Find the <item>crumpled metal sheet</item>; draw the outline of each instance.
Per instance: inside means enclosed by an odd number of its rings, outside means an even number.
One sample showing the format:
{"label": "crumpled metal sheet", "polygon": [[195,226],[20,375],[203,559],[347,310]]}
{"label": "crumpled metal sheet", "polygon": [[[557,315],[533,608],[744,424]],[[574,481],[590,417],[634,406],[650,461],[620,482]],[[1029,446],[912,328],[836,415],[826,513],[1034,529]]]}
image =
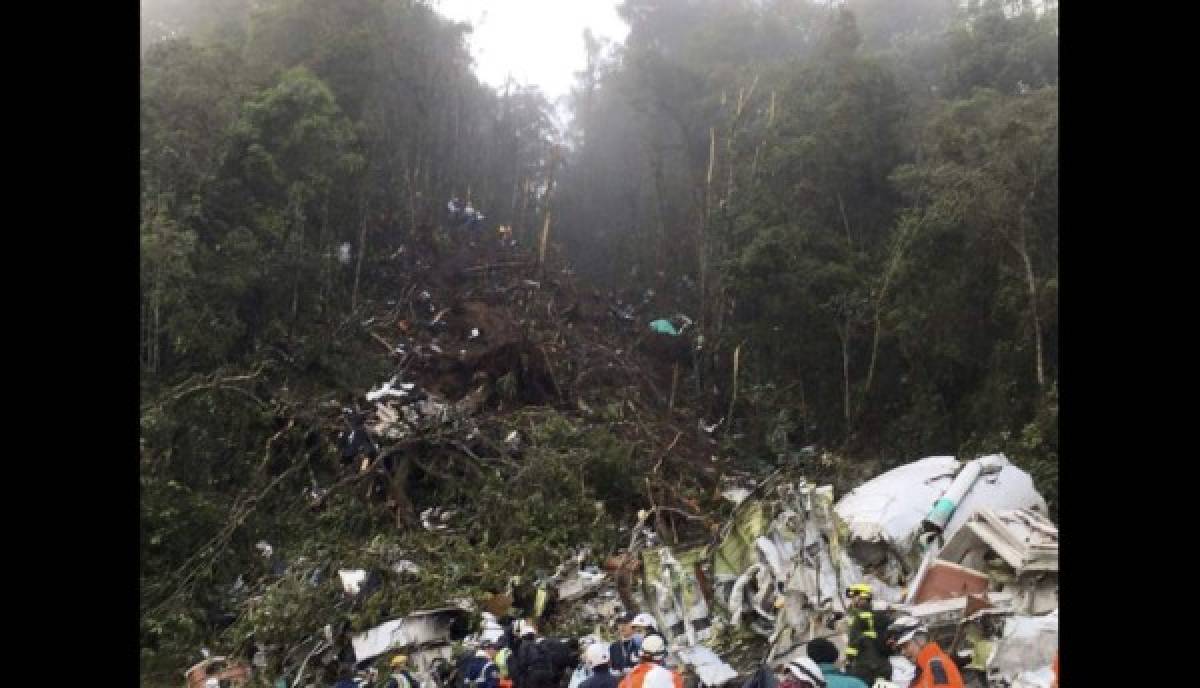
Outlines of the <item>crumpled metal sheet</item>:
{"label": "crumpled metal sheet", "polygon": [[1011,681],[1023,671],[1033,671],[1051,664],[1058,649],[1058,609],[1043,616],[1014,616],[1006,619],[1002,636],[997,640],[993,655],[987,661],[989,679],[1002,677]]}
{"label": "crumpled metal sheet", "polygon": [[909,557],[922,521],[934,503],[952,483],[961,465],[953,456],[933,456],[905,464],[884,473],[854,489],[837,502],[835,511],[847,526],[854,556],[866,568],[884,562],[890,549],[903,558]]}
{"label": "crumpled metal sheet", "polygon": [[659,629],[668,641],[688,645],[694,645],[709,638],[711,634],[710,613],[695,573],[695,567],[706,560],[709,551],[705,546],[676,553],[665,547],[642,551],[644,581],[651,608],[661,625]]}
{"label": "crumpled metal sheet", "polygon": [[[768,637],[774,658],[787,655],[825,629],[835,612],[845,612],[841,591],[849,580],[842,569],[847,560],[837,525],[832,487],[812,485],[802,479],[794,483],[765,484],[764,497],[742,505],[718,550],[717,563],[731,569],[736,565],[745,566],[732,585],[717,588],[726,591],[723,597],[734,625],[747,621],[752,631]],[[855,567],[852,572],[856,576],[862,572]],[[759,532],[751,541],[749,535]]]}
{"label": "crumpled metal sheet", "polygon": [[709,648],[701,645],[695,645],[677,650],[676,655],[682,663],[692,665],[702,684],[710,688],[721,685],[737,677],[739,673],[726,663]]}
{"label": "crumpled metal sheet", "polygon": [[909,686],[915,674],[916,666],[902,655],[895,655],[888,658],[892,668],[891,682],[901,686]]}
{"label": "crumpled metal sheet", "polygon": [[356,569],[354,570],[338,570],[338,574],[341,580],[344,592],[348,594],[357,594],[361,588],[367,577],[367,572],[362,569]]}
{"label": "crumpled metal sheet", "polygon": [[416,612],[407,617],[388,621],[351,638],[356,658],[361,661],[375,657],[394,648],[413,647],[444,644],[448,646],[452,639],[452,627],[456,618],[468,614],[466,610],[459,608],[445,608],[441,609]]}
{"label": "crumpled metal sheet", "polygon": [[1043,497],[1036,489],[1031,475],[1018,467],[1008,462],[1003,454],[983,457],[1004,466],[997,472],[984,472],[976,481],[958,505],[944,530],[944,536],[947,541],[971,518],[973,514],[983,508],[998,510],[1028,509],[1047,514],[1047,506]]}
{"label": "crumpled metal sheet", "polygon": [[714,551],[713,562],[713,576],[716,583],[731,583],[739,578],[757,559],[755,544],[758,537],[765,533],[768,525],[765,507],[761,500],[744,501],[734,513],[724,538]]}
{"label": "crumpled metal sheet", "polygon": [[1019,674],[1012,682],[1011,688],[1050,688],[1053,686],[1054,678],[1053,670],[1050,666],[1046,666],[1034,671],[1026,671]]}
{"label": "crumpled metal sheet", "polygon": [[[892,586],[900,584],[917,569],[925,549],[918,540],[923,523],[934,505],[954,483],[964,464],[950,456],[934,456],[908,463],[884,473],[852,490],[837,503],[836,511],[847,527],[853,556],[865,568],[892,567],[885,577]],[[1046,513],[1045,499],[1035,490],[1031,475],[1012,464],[1001,454],[987,456],[977,460],[984,468],[960,500],[942,532],[943,541],[948,542],[976,511],[984,508],[1003,509],[1032,509]]]}

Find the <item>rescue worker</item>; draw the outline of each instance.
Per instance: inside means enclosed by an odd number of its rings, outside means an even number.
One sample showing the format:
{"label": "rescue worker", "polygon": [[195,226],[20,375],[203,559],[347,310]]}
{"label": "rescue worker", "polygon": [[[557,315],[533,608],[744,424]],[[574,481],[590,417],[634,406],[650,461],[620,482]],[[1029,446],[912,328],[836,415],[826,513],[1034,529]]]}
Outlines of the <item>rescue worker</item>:
{"label": "rescue worker", "polygon": [[835,644],[825,638],[816,638],[808,643],[806,647],[808,657],[812,659],[820,670],[828,688],[870,688],[863,680],[839,670],[836,665],[839,657],[839,652]]}
{"label": "rescue worker", "polygon": [[591,672],[591,676],[582,682],[578,688],[617,688],[618,678],[611,670],[609,649],[601,641],[588,646],[584,653],[584,664]]}
{"label": "rescue worker", "polygon": [[782,688],[826,688],[826,682],[821,670],[810,657],[802,657],[791,661],[785,667],[786,674],[781,684]]}
{"label": "rescue worker", "polygon": [[449,688],[459,688],[463,685],[467,670],[474,660],[479,647],[473,639],[469,638],[463,641],[463,648],[461,654],[455,659],[453,669],[450,674],[449,680],[444,684]]}
{"label": "rescue worker", "polygon": [[517,652],[516,664],[512,668],[512,676],[515,688],[557,688],[565,664],[564,657],[568,654],[566,648],[554,640],[541,637],[532,623],[522,620],[518,631],[521,639]]}
{"label": "rescue worker", "polygon": [[408,659],[407,655],[399,654],[389,660],[389,666],[392,673],[384,685],[384,688],[418,688],[418,685],[409,671],[407,665]]}
{"label": "rescue worker", "polygon": [[500,671],[494,660],[499,645],[493,640],[484,640],[475,654],[464,666],[462,688],[498,688],[500,677]]}
{"label": "rescue worker", "polygon": [[639,664],[619,683],[619,688],[683,688],[683,680],[680,674],[666,668],[663,664],[667,655],[667,649],[665,641],[662,636],[657,634],[647,636],[642,642],[639,654]]}
{"label": "rescue worker", "polygon": [[892,669],[880,636],[886,629],[886,624],[872,609],[872,592],[870,586],[863,582],[849,587],[846,592],[849,603],[848,620],[847,672],[859,678],[870,687],[878,679],[890,680]]}
{"label": "rescue worker", "polygon": [[619,639],[611,644],[609,648],[610,665],[613,670],[623,675],[628,673],[636,665],[635,656],[637,649],[637,643],[634,636],[634,631],[631,623],[635,617],[632,613],[627,612],[618,618],[618,627]]}
{"label": "rescue worker", "polygon": [[908,688],[932,688],[940,686],[951,688],[965,688],[964,682],[956,664],[940,647],[937,643],[930,641],[927,627],[914,617],[904,616],[895,620],[888,631],[888,646],[898,650],[915,665],[915,674]]}
{"label": "rescue worker", "polygon": [[505,635],[500,642],[501,647],[496,653],[493,659],[500,673],[499,688],[512,688],[513,684],[510,674],[509,666],[513,653],[512,649],[506,639],[511,635],[506,627]]}
{"label": "rescue worker", "polygon": [[663,641],[663,646],[666,646],[665,638],[658,630],[656,626],[656,621],[652,615],[643,612],[636,615],[631,622],[631,626],[633,630],[633,634],[635,650],[633,656],[635,661],[640,661],[640,649],[648,638],[653,637],[657,637]]}

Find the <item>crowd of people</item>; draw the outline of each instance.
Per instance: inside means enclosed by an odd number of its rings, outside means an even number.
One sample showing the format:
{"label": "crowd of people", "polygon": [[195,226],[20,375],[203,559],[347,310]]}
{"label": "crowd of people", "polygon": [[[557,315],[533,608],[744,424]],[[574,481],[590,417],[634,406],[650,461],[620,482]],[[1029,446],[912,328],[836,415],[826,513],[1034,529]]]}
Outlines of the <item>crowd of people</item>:
{"label": "crowd of people", "polygon": [[[616,638],[610,642],[591,636],[576,640],[543,636],[531,620],[501,618],[502,633],[465,645],[463,653],[452,662],[437,659],[429,670],[433,685],[416,680],[406,654],[395,654],[386,660],[387,673],[374,669],[355,673],[353,661],[343,664],[334,688],[572,688],[701,688],[698,676],[688,667],[677,666],[669,659],[668,644],[650,613],[629,614],[618,617]],[[959,665],[931,638],[928,628],[917,618],[909,616],[894,617],[873,607],[871,588],[863,583],[847,588],[847,642],[843,664],[838,646],[828,638],[815,638],[806,643],[803,655],[776,667],[774,673],[766,668],[742,684],[742,688],[892,688],[893,669],[889,656],[902,655],[912,663],[915,673],[906,688],[966,688]],[[1058,663],[1056,655],[1052,669],[1057,688]]]}

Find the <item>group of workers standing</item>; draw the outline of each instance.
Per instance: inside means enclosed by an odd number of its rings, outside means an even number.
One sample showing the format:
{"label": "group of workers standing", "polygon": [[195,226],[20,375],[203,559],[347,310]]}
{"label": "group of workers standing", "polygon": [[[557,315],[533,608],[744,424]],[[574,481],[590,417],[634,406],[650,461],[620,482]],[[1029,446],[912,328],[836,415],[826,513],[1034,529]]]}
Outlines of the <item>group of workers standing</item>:
{"label": "group of workers standing", "polygon": [[[620,637],[610,644],[595,641],[582,649],[581,656],[560,640],[541,635],[534,624],[523,619],[511,622],[498,639],[484,639],[477,648],[460,657],[455,668],[438,678],[442,688],[563,688],[567,678],[567,670],[581,663],[589,675],[574,688],[684,688],[681,675],[665,666],[667,647],[665,639],[657,630],[653,617],[647,614],[625,615],[620,620]],[[399,656],[392,659],[395,683],[388,682],[383,688],[417,688],[417,684],[407,672],[407,657]]]}
{"label": "group of workers standing", "polygon": [[[568,688],[568,670],[581,663],[588,677],[570,681],[569,688],[686,688],[697,688],[694,674],[688,680],[667,662],[667,641],[657,629],[654,617],[645,613],[624,615],[618,620],[619,638],[610,644],[597,640],[575,651],[561,640],[542,636],[529,620],[510,621],[499,638],[485,640],[458,660],[456,667],[437,677],[440,688]],[[913,616],[894,618],[873,608],[871,588],[865,584],[855,584],[845,591],[848,599],[846,665],[844,671],[838,668],[839,650],[828,638],[815,638],[806,644],[805,655],[783,664],[774,682],[781,688],[872,688],[893,685],[890,655],[902,654],[916,667],[908,688],[965,688],[964,680],[955,662],[930,637],[927,627]],[[390,660],[391,675],[378,685],[382,688],[420,688],[407,668],[407,657],[398,654]],[[1058,673],[1056,657],[1054,665],[1055,687]]]}

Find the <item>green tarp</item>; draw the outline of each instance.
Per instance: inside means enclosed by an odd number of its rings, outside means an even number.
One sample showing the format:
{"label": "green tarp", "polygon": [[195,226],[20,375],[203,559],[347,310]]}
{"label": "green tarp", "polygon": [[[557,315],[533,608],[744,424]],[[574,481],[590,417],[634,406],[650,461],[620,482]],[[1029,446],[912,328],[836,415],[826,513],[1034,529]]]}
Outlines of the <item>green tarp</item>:
{"label": "green tarp", "polygon": [[659,319],[651,322],[649,327],[653,330],[658,333],[673,336],[679,336],[679,331],[667,319]]}

